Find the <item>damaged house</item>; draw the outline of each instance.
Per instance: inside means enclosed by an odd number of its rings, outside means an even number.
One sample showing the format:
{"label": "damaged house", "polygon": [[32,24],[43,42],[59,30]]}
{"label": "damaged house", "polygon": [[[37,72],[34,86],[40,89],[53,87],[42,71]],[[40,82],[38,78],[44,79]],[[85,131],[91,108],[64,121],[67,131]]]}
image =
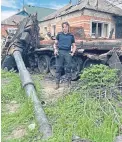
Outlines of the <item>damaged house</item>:
{"label": "damaged house", "polygon": [[118,38],[122,38],[122,9],[114,5],[106,0],[80,0],[75,3],[74,5],[70,0],[70,3],[60,9],[45,17],[40,20],[40,33],[43,34],[50,32],[52,36],[54,36],[62,29],[61,24],[61,23],[65,21],[69,22],[69,23],[71,27],[70,31],[74,33],[75,33],[75,37],[79,37],[77,35],[79,34],[83,39],[86,38],[104,38],[109,39],[107,38],[113,39]]}

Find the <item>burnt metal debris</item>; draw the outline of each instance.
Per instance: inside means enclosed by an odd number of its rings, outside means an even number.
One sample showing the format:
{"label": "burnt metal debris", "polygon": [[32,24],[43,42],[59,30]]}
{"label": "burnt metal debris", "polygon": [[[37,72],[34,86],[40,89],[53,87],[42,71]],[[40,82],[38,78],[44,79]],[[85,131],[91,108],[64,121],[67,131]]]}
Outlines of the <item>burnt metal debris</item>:
{"label": "burnt metal debris", "polygon": [[[53,76],[55,76],[55,70],[56,66],[55,61],[55,57],[53,53],[53,45],[54,41],[52,37],[52,36],[49,35],[51,39],[52,40],[45,40],[39,41],[39,28],[37,19],[37,15],[31,15],[22,21],[21,21],[16,32],[17,33],[10,38],[9,39],[9,34],[4,45],[2,49],[2,69],[12,70],[13,69],[18,70],[21,78],[22,84],[28,97],[32,97],[31,98],[34,104],[35,111],[36,117],[39,123],[40,129],[40,130],[43,134],[43,138],[47,138],[51,136],[52,134],[52,129],[42,108],[42,106],[40,102],[37,97],[35,87],[28,71],[26,68],[30,68],[33,72],[37,67],[41,74],[42,73],[47,73],[50,71]],[[122,82],[122,39],[116,39],[112,40],[104,39],[88,39],[85,39],[81,40],[76,40],[77,51],[75,55],[72,60],[72,80],[76,80],[80,73],[84,68],[88,67],[93,64],[103,64],[108,65],[112,68],[117,68],[120,72],[120,82]],[[79,36],[79,31],[75,34]],[[64,75],[64,72],[61,74]]]}
{"label": "burnt metal debris", "polygon": [[[55,76],[55,72],[56,66],[55,61],[55,57],[53,53],[53,49],[54,39],[51,35],[49,36],[50,40],[46,40],[43,38],[39,38],[39,30],[38,21],[36,24],[35,28],[29,32],[28,32],[30,27],[29,24],[25,27],[26,23],[28,20],[28,18],[25,18],[20,24],[16,33],[11,40],[8,40],[3,48],[3,52],[4,56],[2,60],[2,68],[6,68],[9,70],[13,69],[11,68],[17,69],[16,64],[13,57],[9,54],[10,50],[9,49],[12,44],[16,44],[23,47],[20,47],[23,49],[22,56],[25,64],[31,71],[36,72],[38,69],[38,72],[42,73],[46,73],[51,72],[52,75]],[[99,63],[107,65],[121,70],[122,66],[121,64],[122,62],[122,39],[86,39],[82,38],[82,34],[81,33],[79,34],[80,27],[73,27],[71,29],[76,39],[77,52],[73,58],[72,65],[72,80],[74,80],[78,78],[79,74],[83,68],[90,66],[91,64],[95,64]],[[116,53],[115,60],[114,58],[110,60],[108,59],[112,58],[112,55],[115,54]],[[109,65],[114,63],[114,66]],[[64,72],[64,70],[62,74],[63,76]],[[41,39],[40,41],[38,40]]]}
{"label": "burnt metal debris", "polygon": [[[29,17],[27,17],[19,24],[18,29],[16,33],[13,37],[9,39],[9,35],[7,38],[4,46],[2,52],[2,69],[6,68],[9,70],[13,69],[11,68],[17,69],[17,67],[14,59],[11,55],[11,49],[10,47],[14,45],[15,46],[20,48],[18,49],[22,49],[22,57],[26,66],[27,67],[33,72],[38,70],[38,72],[46,74],[46,73],[51,72],[52,75],[55,76],[55,68],[56,70],[55,57],[53,53],[54,36],[52,39],[51,33],[46,35],[50,37],[47,41],[45,37],[41,38],[39,34],[39,30],[38,21],[35,22],[33,28],[32,28],[30,20],[29,22]],[[83,30],[81,27],[71,27],[71,31],[75,36],[76,40],[77,52],[73,58],[72,59],[72,80],[76,80],[80,74],[81,70],[91,65],[92,64],[103,64],[108,65],[113,68],[118,68],[116,69],[122,70],[122,39],[86,39],[82,37],[84,35]],[[62,72],[62,75],[64,75],[65,67],[64,68]]]}
{"label": "burnt metal debris", "polygon": [[[38,99],[35,87],[30,75],[27,69],[26,68],[24,63],[25,62],[26,62],[26,58],[28,57],[29,52],[32,52],[38,47],[39,43],[39,28],[37,18],[37,14],[33,15],[31,15],[23,20],[18,27],[18,29],[13,37],[9,43],[9,46],[8,46],[6,55],[3,60],[2,65],[3,68],[8,67],[8,71],[9,70],[13,67],[13,68],[17,67],[23,87],[25,91],[27,96],[31,99],[34,105],[35,115],[39,125],[39,129],[42,134],[43,134],[43,138],[45,139],[49,138],[52,134],[52,130],[51,125],[50,125],[42,107],[41,103]],[[24,60],[24,62],[22,61]]]}

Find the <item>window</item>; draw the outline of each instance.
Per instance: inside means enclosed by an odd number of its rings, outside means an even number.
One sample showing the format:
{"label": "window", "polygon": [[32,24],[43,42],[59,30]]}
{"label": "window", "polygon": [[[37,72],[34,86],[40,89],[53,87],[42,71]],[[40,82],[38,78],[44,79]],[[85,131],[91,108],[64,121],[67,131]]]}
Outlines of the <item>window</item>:
{"label": "window", "polygon": [[14,27],[10,28],[7,28],[7,32],[11,34],[15,34],[17,30],[17,28],[12,28]]}
{"label": "window", "polygon": [[91,32],[91,36],[95,38],[102,37],[108,37],[108,26],[109,28],[108,24],[104,23],[96,22],[92,22],[92,26],[90,27],[92,27]]}
{"label": "window", "polygon": [[47,27],[44,27],[44,32],[47,33]]}
{"label": "window", "polygon": [[96,31],[97,23],[92,22],[92,36],[95,36],[96,35]]}
{"label": "window", "polygon": [[78,0],[78,4],[80,4],[82,1],[83,0]]}
{"label": "window", "polygon": [[103,33],[104,37],[108,37],[108,24],[104,24],[103,29]]}
{"label": "window", "polygon": [[98,27],[96,28],[98,28],[98,32],[97,33],[98,37],[101,37],[102,35],[102,23],[98,23]]}
{"label": "window", "polygon": [[52,33],[54,37],[56,34],[56,25],[54,25],[52,26],[53,32]]}

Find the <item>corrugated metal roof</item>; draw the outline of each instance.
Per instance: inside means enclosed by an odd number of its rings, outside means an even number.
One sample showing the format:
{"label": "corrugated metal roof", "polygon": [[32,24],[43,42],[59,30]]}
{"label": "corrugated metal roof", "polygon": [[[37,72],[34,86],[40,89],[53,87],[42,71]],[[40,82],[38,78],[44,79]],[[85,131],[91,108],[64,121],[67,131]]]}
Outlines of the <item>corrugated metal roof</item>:
{"label": "corrugated metal roof", "polygon": [[58,16],[65,15],[68,13],[75,12],[73,11],[83,10],[81,9],[85,8],[98,11],[104,12],[120,16],[122,16],[122,9],[114,5],[106,0],[82,0],[80,4],[76,5],[69,4],[53,13],[47,16],[40,20],[40,22],[43,21],[47,20],[52,19]]}

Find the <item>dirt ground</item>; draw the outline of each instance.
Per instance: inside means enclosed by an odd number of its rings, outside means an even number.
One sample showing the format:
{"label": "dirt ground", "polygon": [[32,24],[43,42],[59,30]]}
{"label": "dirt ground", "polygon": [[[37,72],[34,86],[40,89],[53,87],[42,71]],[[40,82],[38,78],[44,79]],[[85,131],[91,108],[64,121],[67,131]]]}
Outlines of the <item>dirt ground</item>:
{"label": "dirt ground", "polygon": [[55,87],[56,83],[55,82],[55,78],[53,77],[49,74],[46,75],[42,78],[37,75],[35,77],[35,75],[33,76],[32,74],[32,79],[34,80],[38,80],[38,81],[40,85],[41,95],[40,93],[41,99],[41,101],[45,101],[43,102],[48,103],[54,102],[60,98],[61,97],[62,97],[67,94],[70,93],[73,87],[78,81],[72,81],[72,84],[70,88],[66,87],[67,86],[66,83],[65,77],[62,77],[60,83],[60,88],[56,90]]}
{"label": "dirt ground", "polygon": [[11,102],[6,104],[6,112],[9,113],[14,113],[19,110],[20,106],[20,104],[19,104],[15,101],[11,101]]}
{"label": "dirt ground", "polygon": [[65,83],[61,83],[60,86],[60,88],[56,90],[55,89],[55,82],[54,82],[50,80],[42,80],[41,79],[40,84],[42,87],[42,96],[43,100],[45,100],[47,102],[53,102],[57,100],[59,98],[63,96],[69,91],[70,91],[67,87],[66,89],[66,84]]}
{"label": "dirt ground", "polygon": [[13,130],[11,134],[4,139],[8,140],[12,139],[15,138],[13,139],[18,139],[26,135],[27,133],[27,132],[24,126],[21,126],[17,127],[17,128]]}

